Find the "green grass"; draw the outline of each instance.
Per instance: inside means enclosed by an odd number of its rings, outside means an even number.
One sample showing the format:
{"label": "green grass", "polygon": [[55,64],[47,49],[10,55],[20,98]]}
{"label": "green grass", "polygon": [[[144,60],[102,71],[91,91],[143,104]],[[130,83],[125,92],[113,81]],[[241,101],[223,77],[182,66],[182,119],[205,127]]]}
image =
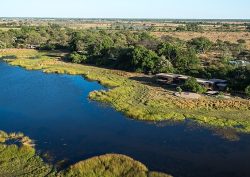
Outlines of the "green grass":
{"label": "green grass", "polygon": [[[51,165],[49,165],[43,162],[43,161],[40,157],[36,155],[35,150],[31,145],[26,143],[21,140],[24,139],[30,139],[21,133],[14,133],[8,134],[4,132],[0,131],[0,166],[0,176],[9,177],[19,176],[26,177],[33,176],[35,177],[54,176],[55,173]],[[8,143],[8,146],[4,143],[8,141],[14,142],[16,143]],[[20,142],[20,145],[16,145],[19,144]]]}
{"label": "green grass", "polygon": [[0,31],[4,31],[15,30],[20,30],[21,28],[7,27],[0,27]]}
{"label": "green grass", "polygon": [[45,164],[41,158],[35,154],[35,150],[31,147],[25,146],[19,147],[16,145],[6,145],[0,144],[0,176],[9,177],[20,176],[25,177],[25,176],[29,177],[32,176],[36,177],[53,176],[53,170],[51,166],[47,164]]}
{"label": "green grass", "polygon": [[[145,165],[126,156],[117,154],[108,154],[97,157],[94,157],[80,162],[62,171],[57,171],[54,166],[43,161],[36,153],[34,148],[28,144],[20,140],[25,137],[22,133],[14,133],[8,134],[4,132],[0,131],[0,176],[7,177],[49,177],[122,177],[170,177],[169,175],[162,173],[154,172],[150,172]],[[12,141],[12,143],[5,144],[8,140],[17,140],[20,144],[15,141]]]}
{"label": "green grass", "polygon": [[203,126],[215,128],[229,128],[241,132],[250,133],[250,101],[237,98],[228,99],[223,99],[207,97],[197,100],[191,100],[175,97],[172,92],[156,86],[149,86],[137,81],[131,79],[129,78],[137,74],[120,71],[107,69],[91,66],[67,63],[60,61],[55,57],[49,57],[47,52],[40,52],[33,50],[6,50],[3,52],[0,51],[0,56],[15,55],[17,59],[5,59],[9,64],[23,67],[30,70],[42,70],[47,73],[56,73],[78,75],[82,75],[87,79],[99,81],[103,85],[111,87],[108,91],[95,91],[89,94],[89,98],[93,100],[104,102],[112,105],[117,110],[132,118],[141,120],[156,121],[171,120],[178,121],[182,121],[186,119],[190,119]]}

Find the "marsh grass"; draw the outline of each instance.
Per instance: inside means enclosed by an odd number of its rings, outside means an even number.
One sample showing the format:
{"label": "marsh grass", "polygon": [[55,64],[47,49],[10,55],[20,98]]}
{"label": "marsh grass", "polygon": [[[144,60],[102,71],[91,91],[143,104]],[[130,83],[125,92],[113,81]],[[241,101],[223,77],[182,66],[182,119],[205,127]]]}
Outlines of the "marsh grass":
{"label": "marsh grass", "polygon": [[[0,150],[0,176],[7,177],[13,177],[17,176],[24,177],[76,177],[133,177],[170,177],[169,175],[162,173],[154,172],[150,172],[145,165],[129,157],[123,155],[115,154],[108,154],[101,156],[91,158],[77,163],[62,171],[57,171],[55,166],[48,164],[42,160],[42,158],[36,154],[34,147],[28,145],[25,143],[31,139],[21,133],[12,133],[8,134],[0,130],[0,141]],[[20,147],[14,143],[8,145],[4,143],[11,139],[22,139]]]}
{"label": "marsh grass", "polygon": [[[64,74],[81,75],[90,80],[94,80],[99,82],[103,85],[110,87],[109,90],[92,91],[89,95],[90,99],[107,103],[112,105],[117,110],[132,118],[141,120],[156,121],[171,120],[178,121],[182,121],[189,119],[203,126],[218,128],[231,128],[239,132],[250,132],[250,101],[238,98],[222,99],[203,96],[201,99],[196,100],[180,98],[173,96],[173,92],[157,86],[150,86],[134,80],[128,79],[137,74],[115,70],[107,69],[91,66],[68,63],[58,60],[58,57],[52,57],[46,52],[41,52],[34,50],[20,50],[15,49],[11,50],[6,50],[3,52],[0,51],[0,55],[15,55],[18,59],[5,59],[10,64],[16,66],[20,66],[30,70],[42,70],[46,73],[53,73]],[[39,56],[39,58],[29,59],[33,56]],[[58,56],[62,56],[59,52]]]}
{"label": "marsh grass", "polygon": [[[19,176],[35,176],[39,177],[48,176],[55,174],[51,166],[47,164],[45,164],[41,158],[35,154],[35,150],[33,146],[32,140],[28,137],[21,133],[10,133],[8,134],[2,131],[0,131],[0,176],[8,177]],[[10,143],[7,142],[12,142]]]}
{"label": "marsh grass", "polygon": [[21,133],[10,133],[8,134],[2,131],[0,131],[0,143],[5,143],[7,141],[16,141],[14,142],[19,143],[25,146],[31,147],[34,146],[34,142],[28,137],[23,135],[25,134]]}
{"label": "marsh grass", "polygon": [[61,177],[70,177],[74,176],[91,177],[169,177],[171,176],[163,173],[155,172],[150,172],[145,165],[131,158],[124,155],[112,154],[107,154],[100,156],[94,157],[78,163],[69,167],[67,170],[63,171],[58,175]]}

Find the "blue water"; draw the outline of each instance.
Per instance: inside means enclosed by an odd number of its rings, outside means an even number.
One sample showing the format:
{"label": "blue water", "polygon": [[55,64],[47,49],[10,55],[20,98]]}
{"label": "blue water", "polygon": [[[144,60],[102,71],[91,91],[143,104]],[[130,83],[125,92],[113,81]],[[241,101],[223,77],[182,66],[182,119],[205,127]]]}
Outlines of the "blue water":
{"label": "blue water", "polygon": [[0,129],[9,132],[23,132],[28,136],[35,140],[37,151],[42,154],[49,154],[53,163],[63,160],[66,160],[65,166],[93,156],[109,153],[118,153],[128,155],[142,162],[152,170],[167,172],[177,177],[239,177],[250,176],[250,136],[246,135],[241,135],[239,141],[230,141],[214,135],[212,131],[200,128],[196,128],[183,124],[156,123],[142,122],[129,119],[109,106],[88,100],[88,93],[94,90],[106,89],[96,82],[90,82],[85,80],[80,76],[75,76],[51,74],[46,74],[39,71],[30,71],[17,67],[10,66],[5,63],[0,61]]}

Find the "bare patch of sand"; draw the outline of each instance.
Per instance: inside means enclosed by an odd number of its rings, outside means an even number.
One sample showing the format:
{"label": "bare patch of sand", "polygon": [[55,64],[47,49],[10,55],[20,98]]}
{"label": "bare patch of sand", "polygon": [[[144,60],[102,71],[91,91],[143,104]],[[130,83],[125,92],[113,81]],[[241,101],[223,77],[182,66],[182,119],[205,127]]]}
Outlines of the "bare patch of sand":
{"label": "bare patch of sand", "polygon": [[183,93],[176,92],[174,95],[178,97],[184,98],[187,99],[197,99],[201,98],[201,95],[196,93],[186,92],[181,92]]}

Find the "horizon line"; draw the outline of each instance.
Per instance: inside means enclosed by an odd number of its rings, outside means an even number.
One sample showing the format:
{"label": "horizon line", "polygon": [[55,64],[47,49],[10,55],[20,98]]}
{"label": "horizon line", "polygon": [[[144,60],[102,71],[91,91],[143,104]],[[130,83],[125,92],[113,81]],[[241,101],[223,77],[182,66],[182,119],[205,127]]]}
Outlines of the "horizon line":
{"label": "horizon line", "polygon": [[0,16],[1,20],[3,18],[20,18],[27,19],[31,18],[44,19],[125,19],[142,20],[243,20],[250,21],[250,18],[245,18],[247,19],[241,18],[157,18],[139,17],[138,18],[132,17],[38,17],[32,16],[34,17],[29,16],[31,17],[12,16]]}

